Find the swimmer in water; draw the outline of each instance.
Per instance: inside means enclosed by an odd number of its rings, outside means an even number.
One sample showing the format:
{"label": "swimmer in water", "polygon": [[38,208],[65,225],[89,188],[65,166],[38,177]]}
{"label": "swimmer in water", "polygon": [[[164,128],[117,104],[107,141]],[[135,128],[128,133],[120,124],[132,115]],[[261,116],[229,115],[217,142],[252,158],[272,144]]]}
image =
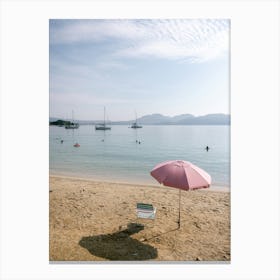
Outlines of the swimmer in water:
{"label": "swimmer in water", "polygon": [[209,148],[210,149],[207,145],[206,148],[205,148],[208,153]]}

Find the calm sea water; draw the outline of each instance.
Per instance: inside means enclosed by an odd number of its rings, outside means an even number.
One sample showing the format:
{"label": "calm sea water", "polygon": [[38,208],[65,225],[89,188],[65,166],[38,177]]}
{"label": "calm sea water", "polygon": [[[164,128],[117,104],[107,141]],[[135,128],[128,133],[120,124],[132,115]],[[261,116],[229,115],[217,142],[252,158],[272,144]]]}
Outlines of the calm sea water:
{"label": "calm sea water", "polygon": [[[50,154],[50,174],[67,175],[93,178],[99,180],[131,182],[157,184],[157,182],[149,174],[150,170],[157,164],[164,161],[178,159],[189,161],[200,167],[209,173],[212,177],[213,184],[226,186],[230,185],[230,126],[144,126],[140,129],[132,129],[127,126],[116,125],[112,127],[110,131],[96,131],[93,125],[82,125],[79,129],[73,130],[68,130],[63,127],[50,126],[49,140]],[[81,146],[78,148],[72,147],[77,141]],[[204,149],[207,145],[211,148],[208,152]],[[141,144],[136,143],[136,140],[140,140]],[[61,144],[62,139],[65,141]]]}

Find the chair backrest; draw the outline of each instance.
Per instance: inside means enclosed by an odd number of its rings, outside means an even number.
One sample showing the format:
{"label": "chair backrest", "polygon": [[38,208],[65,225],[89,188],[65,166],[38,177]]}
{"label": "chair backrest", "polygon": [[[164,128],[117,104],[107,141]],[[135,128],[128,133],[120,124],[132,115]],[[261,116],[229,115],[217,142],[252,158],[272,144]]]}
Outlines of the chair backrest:
{"label": "chair backrest", "polygon": [[154,205],[142,203],[137,203],[137,208],[136,210],[138,219],[139,218],[149,219],[153,219],[155,218],[156,210],[156,208],[152,206]]}

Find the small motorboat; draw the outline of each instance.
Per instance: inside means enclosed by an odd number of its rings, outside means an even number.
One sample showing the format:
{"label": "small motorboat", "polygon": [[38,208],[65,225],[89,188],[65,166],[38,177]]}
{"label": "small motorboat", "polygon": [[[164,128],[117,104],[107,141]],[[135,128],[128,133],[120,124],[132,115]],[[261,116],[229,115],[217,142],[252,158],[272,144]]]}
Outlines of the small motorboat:
{"label": "small motorboat", "polygon": [[72,146],[76,147],[80,147],[80,144],[78,143],[76,143]]}

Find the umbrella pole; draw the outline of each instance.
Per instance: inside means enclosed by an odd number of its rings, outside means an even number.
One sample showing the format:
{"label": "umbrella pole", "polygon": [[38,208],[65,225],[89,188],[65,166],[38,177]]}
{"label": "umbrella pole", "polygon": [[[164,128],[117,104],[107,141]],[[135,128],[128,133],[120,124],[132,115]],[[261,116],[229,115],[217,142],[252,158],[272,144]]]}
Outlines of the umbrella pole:
{"label": "umbrella pole", "polygon": [[180,215],[181,201],[181,189],[179,189],[179,210],[178,223],[178,228],[180,228]]}

